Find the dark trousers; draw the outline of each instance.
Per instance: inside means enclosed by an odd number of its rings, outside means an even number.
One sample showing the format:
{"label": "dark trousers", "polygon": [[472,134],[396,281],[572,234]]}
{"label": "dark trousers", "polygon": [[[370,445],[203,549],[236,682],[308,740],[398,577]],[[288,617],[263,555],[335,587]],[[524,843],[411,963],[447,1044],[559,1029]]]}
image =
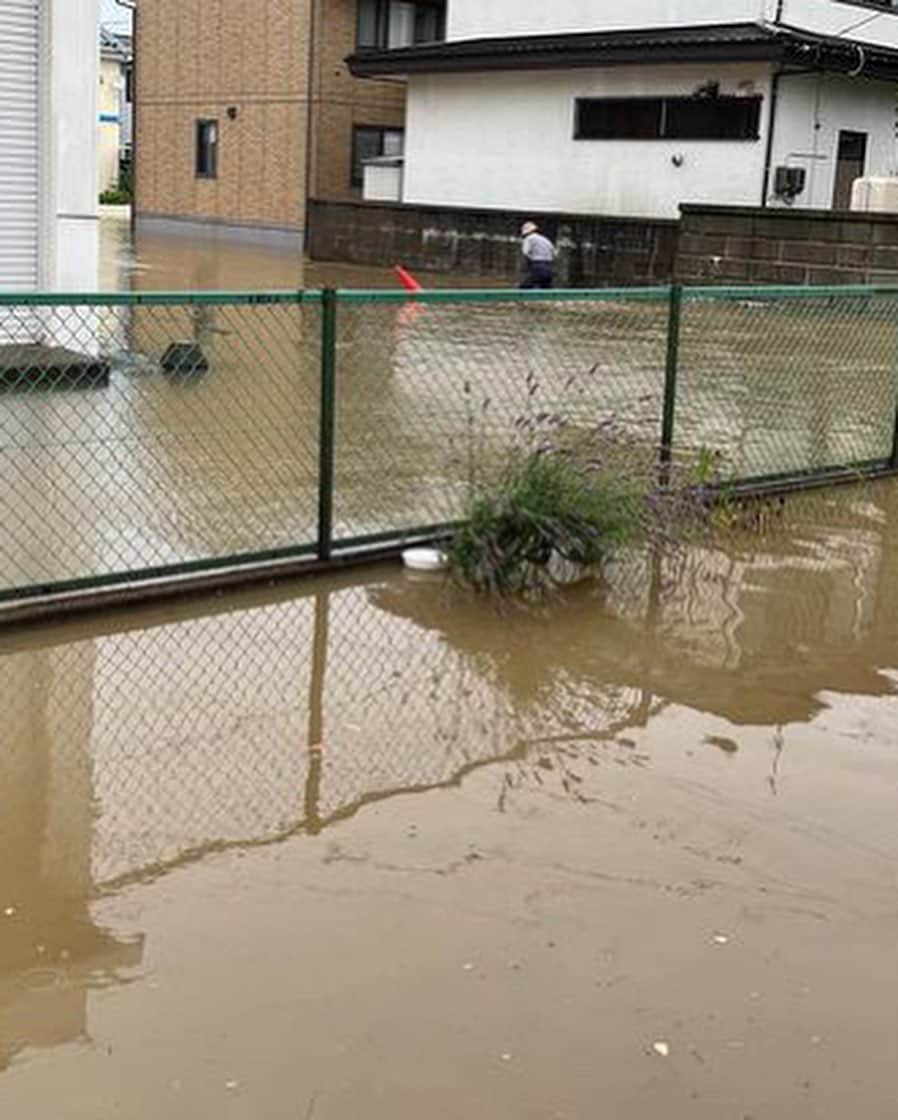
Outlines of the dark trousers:
{"label": "dark trousers", "polygon": [[523,290],[536,289],[551,289],[554,285],[554,266],[551,262],[543,261],[528,261],[526,274],[520,286]]}

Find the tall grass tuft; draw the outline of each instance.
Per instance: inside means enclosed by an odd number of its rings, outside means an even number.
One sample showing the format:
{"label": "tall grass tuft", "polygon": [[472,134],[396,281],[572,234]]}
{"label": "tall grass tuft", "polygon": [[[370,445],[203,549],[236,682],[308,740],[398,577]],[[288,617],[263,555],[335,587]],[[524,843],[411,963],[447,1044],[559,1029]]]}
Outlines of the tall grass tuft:
{"label": "tall grass tuft", "polygon": [[488,489],[480,489],[470,497],[462,525],[449,545],[449,568],[463,582],[480,591],[503,596],[544,590],[554,582],[553,573],[561,560],[580,569],[598,566],[617,548],[640,537],[644,500],[625,480],[583,467],[571,456],[556,452],[514,453],[498,481]]}

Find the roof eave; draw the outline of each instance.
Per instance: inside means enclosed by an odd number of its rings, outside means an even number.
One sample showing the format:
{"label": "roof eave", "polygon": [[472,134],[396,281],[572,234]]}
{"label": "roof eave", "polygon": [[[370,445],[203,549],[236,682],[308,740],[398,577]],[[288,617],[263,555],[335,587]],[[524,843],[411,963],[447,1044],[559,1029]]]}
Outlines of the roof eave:
{"label": "roof eave", "polygon": [[816,36],[790,29],[774,33],[758,28],[757,38],[695,40],[690,42],[656,39],[650,43],[623,41],[620,36],[592,37],[578,35],[552,40],[503,39],[450,42],[445,44],[352,54],[346,61],[355,77],[374,78],[407,77],[420,74],[465,73],[609,68],[624,65],[706,63],[768,62],[792,65],[807,69],[886,81],[898,81],[898,51]]}
{"label": "roof eave", "polygon": [[496,71],[598,68],[606,68],[625,65],[761,61],[782,61],[786,55],[782,44],[771,40],[756,43],[691,45],[657,48],[638,47],[598,52],[593,50],[551,51],[529,51],[512,54],[483,52],[460,55],[417,55],[411,50],[402,50],[353,54],[346,60],[352,74],[357,77],[375,78],[434,73],[467,73]]}

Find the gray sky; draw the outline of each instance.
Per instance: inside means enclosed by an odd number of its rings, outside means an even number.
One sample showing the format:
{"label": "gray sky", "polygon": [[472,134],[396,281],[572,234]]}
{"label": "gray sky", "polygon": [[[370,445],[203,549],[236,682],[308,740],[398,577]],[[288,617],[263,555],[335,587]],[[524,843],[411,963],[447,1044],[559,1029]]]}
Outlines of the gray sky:
{"label": "gray sky", "polygon": [[100,18],[101,22],[108,26],[117,28],[121,30],[126,30],[130,28],[130,22],[129,13],[112,0],[100,0]]}

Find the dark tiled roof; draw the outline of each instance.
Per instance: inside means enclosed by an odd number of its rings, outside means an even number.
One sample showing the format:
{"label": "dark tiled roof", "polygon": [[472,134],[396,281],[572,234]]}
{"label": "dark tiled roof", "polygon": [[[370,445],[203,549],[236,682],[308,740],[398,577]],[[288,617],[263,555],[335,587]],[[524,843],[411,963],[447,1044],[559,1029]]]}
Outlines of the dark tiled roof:
{"label": "dark tiled roof", "polygon": [[752,23],[725,24],[621,31],[460,40],[391,50],[358,52],[347,60],[353,73],[359,76],[522,69],[546,69],[607,66],[643,63],[766,60],[845,71],[860,69],[871,77],[898,78],[898,52],[810,34],[795,29]]}

